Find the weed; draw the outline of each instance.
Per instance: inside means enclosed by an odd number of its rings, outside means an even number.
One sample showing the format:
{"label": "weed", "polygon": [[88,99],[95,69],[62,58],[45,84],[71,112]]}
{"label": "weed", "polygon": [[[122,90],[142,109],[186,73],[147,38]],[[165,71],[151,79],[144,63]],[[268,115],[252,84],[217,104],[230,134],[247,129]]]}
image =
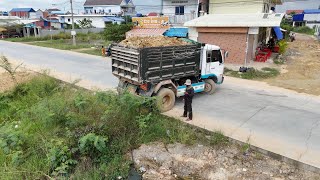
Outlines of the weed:
{"label": "weed", "polygon": [[210,144],[214,146],[218,146],[227,144],[229,142],[227,137],[222,134],[224,133],[220,132],[213,132],[215,133],[211,136],[210,140]]}
{"label": "weed", "polygon": [[5,56],[1,56],[0,59],[0,68],[2,68],[7,72],[9,73],[12,79],[15,83],[17,83],[15,75],[17,70],[22,64],[18,65],[19,66],[13,67],[13,66]]}
{"label": "weed", "polygon": [[279,70],[278,70],[274,68],[270,68],[266,67],[259,70],[257,70],[253,68],[251,68],[246,72],[241,72],[235,71],[225,68],[225,74],[228,76],[236,77],[244,79],[263,79],[275,77],[279,75],[280,74]]}

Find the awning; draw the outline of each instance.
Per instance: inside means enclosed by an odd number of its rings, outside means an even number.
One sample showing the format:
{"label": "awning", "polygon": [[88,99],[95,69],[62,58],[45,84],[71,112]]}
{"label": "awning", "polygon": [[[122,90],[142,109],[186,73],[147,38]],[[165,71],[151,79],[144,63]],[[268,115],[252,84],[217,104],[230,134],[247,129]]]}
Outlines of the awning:
{"label": "awning", "polygon": [[122,18],[116,17],[103,17],[104,22],[124,22],[126,21]]}
{"label": "awning", "polygon": [[188,28],[171,28],[165,32],[164,35],[170,37],[187,37],[188,33]]}
{"label": "awning", "polygon": [[256,14],[211,14],[203,16],[200,17],[192,20],[185,23],[184,26],[189,27],[273,27],[280,26],[281,21],[284,15],[285,14],[277,14],[279,13],[272,14],[262,13],[258,13]]}
{"label": "awning", "polygon": [[274,30],[278,40],[279,40],[283,39],[283,35],[281,31],[280,27],[273,27]]}
{"label": "awning", "polygon": [[141,36],[139,37],[152,36],[160,36],[164,34],[167,30],[168,29],[160,28],[155,28],[157,29],[153,28],[149,29],[145,28],[136,28],[131,30],[126,33],[126,37]]}

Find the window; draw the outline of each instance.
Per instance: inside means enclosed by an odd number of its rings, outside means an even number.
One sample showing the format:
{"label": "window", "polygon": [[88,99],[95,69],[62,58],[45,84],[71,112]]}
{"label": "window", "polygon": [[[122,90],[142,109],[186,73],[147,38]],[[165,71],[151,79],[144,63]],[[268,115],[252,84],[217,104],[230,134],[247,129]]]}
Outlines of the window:
{"label": "window", "polygon": [[69,17],[68,20],[69,23],[71,21]]}
{"label": "window", "polygon": [[184,6],[176,6],[175,9],[175,15],[184,15]]}
{"label": "window", "polygon": [[108,12],[111,13],[111,9],[109,9]]}
{"label": "window", "polygon": [[222,56],[220,50],[213,50],[212,53],[212,62],[216,62],[223,63]]}
{"label": "window", "polygon": [[207,63],[210,63],[212,60],[212,52],[208,51],[207,52]]}

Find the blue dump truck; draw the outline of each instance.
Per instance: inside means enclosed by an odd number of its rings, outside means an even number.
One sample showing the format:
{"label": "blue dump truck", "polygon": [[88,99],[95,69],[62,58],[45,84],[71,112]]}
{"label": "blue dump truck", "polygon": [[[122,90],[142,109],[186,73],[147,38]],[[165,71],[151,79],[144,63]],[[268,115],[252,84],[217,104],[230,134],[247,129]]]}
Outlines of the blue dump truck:
{"label": "blue dump truck", "polygon": [[186,88],[184,84],[187,79],[190,79],[196,93],[202,93],[213,94],[216,88],[216,84],[222,84],[224,80],[223,71],[224,73],[224,59],[228,56],[228,52],[224,52],[220,47],[213,45],[197,43],[198,42],[188,41],[193,43],[186,45],[179,46],[161,47],[133,48],[120,45],[121,44],[113,44],[111,49],[112,55],[112,71],[113,75],[119,78],[118,90],[121,91],[124,89],[135,94],[143,96],[157,96],[160,110],[163,112],[171,110],[174,106],[176,98],[184,95]]}

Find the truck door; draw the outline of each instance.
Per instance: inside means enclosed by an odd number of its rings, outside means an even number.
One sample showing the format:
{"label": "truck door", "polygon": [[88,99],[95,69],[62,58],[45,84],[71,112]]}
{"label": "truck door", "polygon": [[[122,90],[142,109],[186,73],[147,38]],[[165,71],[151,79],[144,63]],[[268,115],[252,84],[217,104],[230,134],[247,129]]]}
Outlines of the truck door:
{"label": "truck door", "polygon": [[[213,75],[218,77],[219,76],[224,73],[223,72],[224,68],[222,55],[220,50],[211,50],[206,52],[205,72],[206,73],[202,73],[202,76],[205,77],[213,76]],[[203,68],[202,68],[203,70],[205,69]]]}

